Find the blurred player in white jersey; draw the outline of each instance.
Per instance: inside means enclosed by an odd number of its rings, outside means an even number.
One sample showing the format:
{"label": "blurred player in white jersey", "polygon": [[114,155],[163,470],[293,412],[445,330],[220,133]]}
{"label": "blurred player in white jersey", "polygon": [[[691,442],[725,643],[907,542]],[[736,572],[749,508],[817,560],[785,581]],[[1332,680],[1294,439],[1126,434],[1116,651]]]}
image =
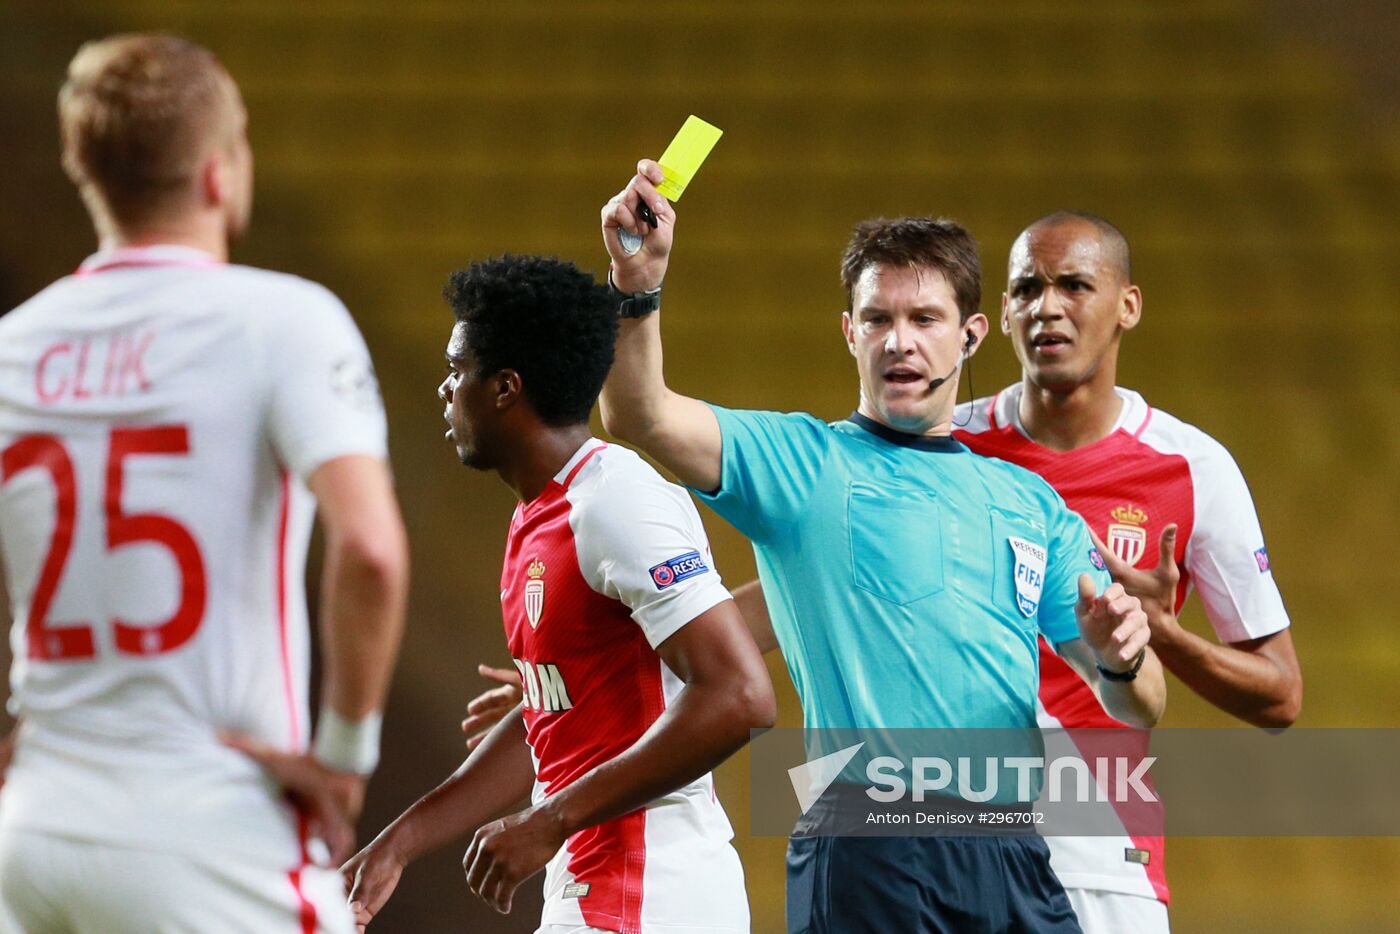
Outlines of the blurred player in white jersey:
{"label": "blurred player in white jersey", "polygon": [[[500,597],[508,645],[525,686],[523,702],[503,718],[454,775],[408,810],[345,867],[358,920],[366,924],[390,896],[405,866],[423,853],[474,833],[464,864],[470,888],[499,911],[508,911],[519,883],[546,867],[542,934],[612,931],[630,934],[737,934],[750,930],[742,871],[709,771],[775,717],[771,683],[756,647],[715,569],[703,527],[691,499],[629,450],[592,437],[588,419],[613,358],[618,301],[572,263],[508,255],[455,273],[447,291],[457,319],[448,348],[448,375],[439,390],[458,455],[466,466],[497,472],[520,499],[508,533]],[[510,813],[528,792],[533,806]]]}
{"label": "blurred player in white jersey", "polygon": [[[1027,467],[1043,476],[1104,542],[1101,552],[1115,578],[1142,600],[1152,626],[1151,644],[1165,666],[1199,695],[1249,724],[1271,728],[1287,727],[1297,718],[1301,704],[1302,678],[1289,632],[1290,622],[1273,577],[1260,526],[1246,483],[1228,451],[1204,432],[1148,405],[1138,393],[1115,386],[1121,335],[1138,324],[1143,298],[1132,280],[1128,243],[1117,228],[1095,215],[1065,211],[1039,219],[1021,233],[1012,247],[1000,322],[1024,368],[1021,383],[959,408],[957,436],[973,450]],[[1168,928],[1164,839],[1125,835],[1048,838],[1054,867],[1087,934],[1129,931],[1160,934]],[[1123,726],[1108,715],[1064,662],[1042,640],[1039,720],[1044,727],[1103,728]],[[1175,617],[1192,589],[1198,592],[1219,642],[1206,639],[1178,625]]]}
{"label": "blurred player in white jersey", "polygon": [[[377,761],[380,714],[401,635],[407,576],[407,547],[386,461],[385,420],[367,350],[344,306],[324,288],[294,277],[227,264],[228,242],[248,224],[253,180],[245,111],[235,84],[211,52],[174,37],[127,35],[86,44],[74,58],[59,98],[65,165],[93,219],[100,247],[80,268],[0,319],[0,545],[13,617],[11,707],[20,723],[0,797],[0,932],[346,931],[353,925],[324,843],[346,850],[368,776]],[[327,534],[321,624],[323,693],[317,736],[312,738],[307,696],[310,646],[303,574],[308,537],[317,506]]]}

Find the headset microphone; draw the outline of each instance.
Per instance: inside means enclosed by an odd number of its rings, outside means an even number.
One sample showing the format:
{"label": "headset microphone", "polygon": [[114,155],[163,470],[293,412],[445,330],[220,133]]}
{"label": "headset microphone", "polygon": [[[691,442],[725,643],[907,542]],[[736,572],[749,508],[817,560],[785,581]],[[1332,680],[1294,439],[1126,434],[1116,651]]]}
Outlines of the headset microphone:
{"label": "headset microphone", "polygon": [[951,378],[961,366],[960,361],[948,374],[942,377],[930,380],[929,385],[929,391],[931,392],[937,389]]}
{"label": "headset microphone", "polygon": [[950,379],[961,367],[970,352],[976,343],[976,338],[970,329],[966,335],[962,357],[950,372],[943,377],[930,380],[929,385],[929,392],[933,392]]}

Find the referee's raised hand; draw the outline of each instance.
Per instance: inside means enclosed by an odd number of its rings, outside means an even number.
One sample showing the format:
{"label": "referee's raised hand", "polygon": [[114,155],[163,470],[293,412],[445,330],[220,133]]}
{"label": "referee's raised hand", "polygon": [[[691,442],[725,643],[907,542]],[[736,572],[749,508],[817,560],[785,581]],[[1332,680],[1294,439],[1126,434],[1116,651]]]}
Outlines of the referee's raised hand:
{"label": "referee's raised hand", "polygon": [[[601,214],[603,240],[612,260],[612,275],[614,287],[625,293],[647,292],[660,287],[668,265],[673,238],[676,215],[669,201],[655,189],[665,179],[660,165],[653,160],[643,159],[638,164],[636,173],[623,189],[603,206]],[[620,236],[623,231],[641,239],[641,248],[629,253]],[[642,202],[652,212],[656,223],[654,227],[643,218],[639,206]]]}

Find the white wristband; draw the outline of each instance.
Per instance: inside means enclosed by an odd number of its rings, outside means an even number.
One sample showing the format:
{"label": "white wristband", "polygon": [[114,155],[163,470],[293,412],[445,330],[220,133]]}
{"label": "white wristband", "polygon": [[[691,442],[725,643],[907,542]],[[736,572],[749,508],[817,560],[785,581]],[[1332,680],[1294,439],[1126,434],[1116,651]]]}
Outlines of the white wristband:
{"label": "white wristband", "polygon": [[313,744],[313,755],[323,763],[338,770],[366,775],[373,772],[378,763],[383,714],[376,710],[358,721],[349,721],[327,705],[322,707]]}

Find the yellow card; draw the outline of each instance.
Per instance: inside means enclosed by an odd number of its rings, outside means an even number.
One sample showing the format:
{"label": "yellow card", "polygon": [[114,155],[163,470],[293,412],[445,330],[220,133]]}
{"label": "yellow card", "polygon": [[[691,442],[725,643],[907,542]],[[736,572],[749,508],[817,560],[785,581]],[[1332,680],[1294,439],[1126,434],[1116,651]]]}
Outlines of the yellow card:
{"label": "yellow card", "polygon": [[722,130],[691,114],[658,161],[664,173],[664,180],[656,189],[670,201],[677,201],[722,134]]}

